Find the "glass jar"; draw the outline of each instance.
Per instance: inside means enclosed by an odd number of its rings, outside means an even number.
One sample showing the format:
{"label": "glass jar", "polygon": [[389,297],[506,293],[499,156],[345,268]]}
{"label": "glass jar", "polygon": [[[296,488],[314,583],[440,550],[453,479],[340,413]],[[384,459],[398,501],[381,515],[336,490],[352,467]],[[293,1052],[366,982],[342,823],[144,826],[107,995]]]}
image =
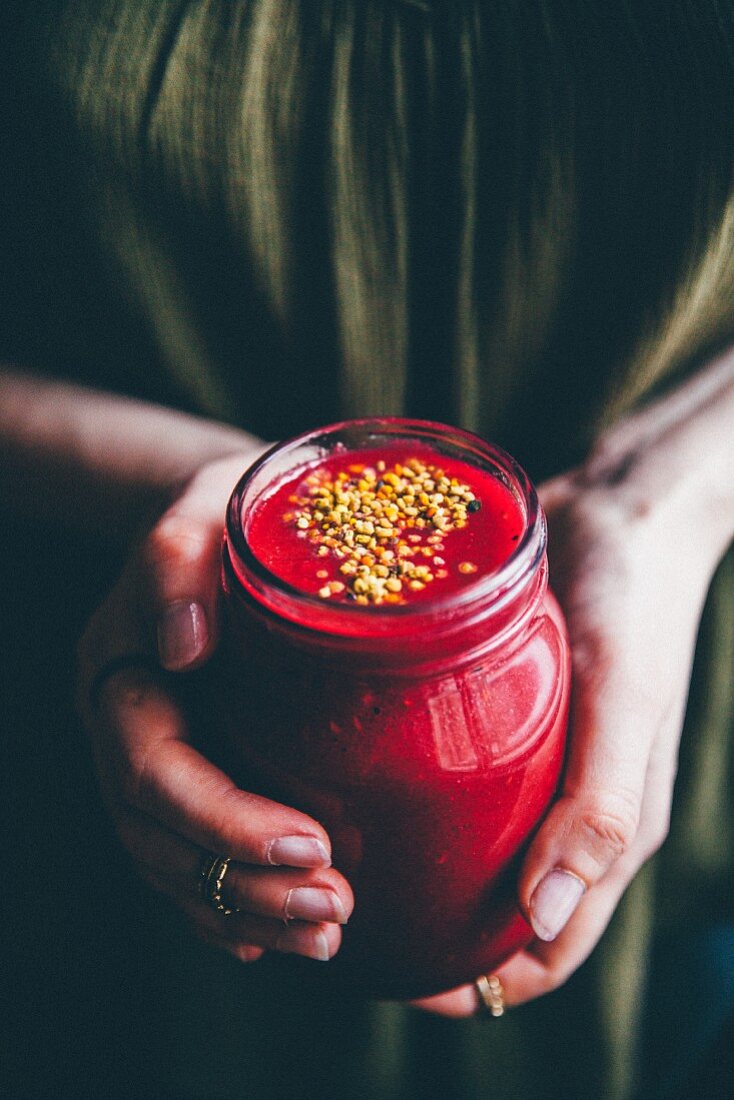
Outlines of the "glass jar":
{"label": "glass jar", "polygon": [[[225,715],[230,767],[243,785],[307,813],[323,824],[332,840],[334,865],[347,877],[355,893],[355,908],[338,954],[329,964],[330,976],[363,992],[384,998],[415,998],[451,988],[490,970],[533,938],[516,901],[516,875],[523,850],[554,795],[562,765],[570,682],[568,644],[561,611],[547,587],[546,524],[534,489],[521,468],[504,452],[463,431],[421,421],[381,419],[344,422],[276,446],[246,473],[233,491],[227,514],[223,558],[225,623],[220,698]],[[395,452],[396,446],[430,455],[437,462],[459,461],[507,486],[520,508],[523,530],[509,557],[488,573],[480,572],[460,589],[403,605],[379,607],[330,602],[292,587],[264,566],[247,539],[254,505],[299,471],[313,470],[334,454]]]}

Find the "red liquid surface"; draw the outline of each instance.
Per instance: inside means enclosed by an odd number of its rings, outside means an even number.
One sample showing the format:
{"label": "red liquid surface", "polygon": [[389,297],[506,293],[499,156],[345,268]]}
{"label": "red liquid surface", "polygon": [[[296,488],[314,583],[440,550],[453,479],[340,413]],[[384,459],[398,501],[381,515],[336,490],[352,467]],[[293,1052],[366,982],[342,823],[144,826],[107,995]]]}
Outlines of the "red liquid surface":
{"label": "red liquid surface", "polygon": [[[320,485],[335,483],[340,474],[347,474],[347,479],[338,483],[346,488],[375,483],[377,500],[396,491],[384,478],[393,474],[411,490],[415,482],[400,476],[410,461],[429,472],[434,483],[441,477],[452,482],[452,490],[468,490],[472,497],[463,527],[436,528],[428,514],[432,504],[421,502],[419,492],[412,492],[408,498],[417,514],[393,524],[394,537],[375,539],[395,563],[405,551],[408,562],[430,568],[433,579],[416,591],[405,583],[395,601],[410,604],[458,591],[475,581],[478,575],[492,572],[512,554],[525,528],[521,505],[508,486],[494,476],[464,462],[439,456],[426,447],[413,445],[409,448],[355,451],[347,455],[333,454],[328,460],[302,470],[275,487],[255,507],[246,524],[246,538],[254,556],[276,576],[298,590],[313,596],[331,582],[345,583],[344,589],[327,597],[333,602],[347,602],[353,594],[348,579],[339,569],[346,559],[312,535],[321,535],[321,524],[314,522],[310,528],[298,529],[298,520],[313,513],[312,503]],[[359,511],[358,515],[369,523],[375,517]],[[375,556],[368,546],[364,547],[365,557]]]}
{"label": "red liquid surface", "polygon": [[[406,998],[428,995],[471,980],[494,967],[533,937],[516,904],[515,881],[522,850],[553,797],[561,766],[568,708],[568,654],[561,614],[551,596],[545,596],[521,635],[477,654],[475,630],[467,653],[453,641],[449,649],[422,633],[399,644],[415,655],[415,666],[375,652],[374,638],[361,650],[359,640],[347,650],[305,642],[300,628],[273,619],[245,590],[239,568],[225,555],[225,587],[229,626],[224,653],[225,712],[232,751],[243,784],[313,815],[330,832],[335,866],[349,878],[357,901],[338,956],[328,964],[329,976],[365,995]],[[521,503],[505,484],[487,472],[439,455],[434,461],[482,501],[463,526],[440,537],[447,576],[405,593],[405,602],[428,608],[430,595],[457,592],[503,564],[522,535],[525,521]],[[337,578],[340,559],[320,555],[288,517],[294,510],[292,496],[302,497],[311,466],[269,489],[245,518],[245,532],[252,551],[276,576],[310,595],[325,584],[317,572],[326,568]],[[410,450],[349,453],[348,464],[385,462],[387,467],[417,454],[428,463],[432,455],[411,445]],[[345,457],[337,454],[318,467],[323,477],[344,469]],[[385,612],[380,605],[359,610],[367,634],[369,621]],[[433,531],[418,529],[422,541],[409,543],[420,548]],[[350,598],[340,592],[324,598],[326,603]],[[469,561],[478,572],[460,572],[458,565]],[[308,626],[319,628],[312,604]]]}

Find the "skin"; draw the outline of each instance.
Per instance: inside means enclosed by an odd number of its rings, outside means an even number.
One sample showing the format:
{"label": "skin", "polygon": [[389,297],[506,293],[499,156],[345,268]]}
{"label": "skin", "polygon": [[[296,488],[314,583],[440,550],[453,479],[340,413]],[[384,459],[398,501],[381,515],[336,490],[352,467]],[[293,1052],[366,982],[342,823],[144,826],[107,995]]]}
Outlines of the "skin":
{"label": "skin", "polygon": [[[246,435],[162,410],[97,395],[107,428],[91,439],[77,390],[6,376],[0,403],[0,444],[9,457],[19,501],[25,479],[50,482],[49,503],[63,490],[52,481],[60,465],[73,468],[89,490],[89,524],[105,524],[107,509],[126,501],[130,531],[151,508],[158,517],[141,540],[133,542],[123,575],[90,621],[79,650],[79,701],[91,739],[103,795],[123,842],[144,878],[183,909],[200,935],[248,963],[272,949],[323,959],[335,955],[354,902],[348,882],[329,863],[329,839],[320,825],[301,813],[239,790],[191,746],[186,717],[164,679],[144,668],[128,668],[105,679],[92,706],[89,689],[99,669],[118,656],[144,652],[178,675],[206,663],[217,645],[218,563],[222,518],[231,487],[262,445]],[[593,951],[630,879],[665,840],[698,622],[713,574],[734,533],[734,352],[703,366],[687,384],[605,431],[583,464],[540,488],[548,518],[552,583],[568,621],[575,670],[568,764],[562,792],[530,847],[518,883],[519,902],[539,937],[498,970],[509,1006],[527,1001],[560,986]],[[233,860],[226,878],[225,900],[243,911],[225,920],[198,897],[196,881],[206,852],[228,853]],[[451,1017],[476,1012],[477,992],[469,986],[420,1002],[419,1007]],[[283,837],[311,838],[297,856],[273,862]],[[170,416],[170,432],[160,430]]]}

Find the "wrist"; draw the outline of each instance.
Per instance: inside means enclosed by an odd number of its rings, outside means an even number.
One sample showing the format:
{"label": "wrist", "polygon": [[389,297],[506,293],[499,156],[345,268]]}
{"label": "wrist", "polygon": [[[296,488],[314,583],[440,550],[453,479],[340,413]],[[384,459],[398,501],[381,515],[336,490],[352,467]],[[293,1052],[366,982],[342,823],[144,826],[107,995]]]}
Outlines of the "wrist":
{"label": "wrist", "polygon": [[683,554],[691,553],[710,575],[734,538],[734,449],[730,443],[734,433],[734,352],[728,351],[692,376],[685,384],[614,426],[599,439],[590,456],[574,476],[576,489],[593,494],[609,509],[616,522],[643,531],[653,531]]}

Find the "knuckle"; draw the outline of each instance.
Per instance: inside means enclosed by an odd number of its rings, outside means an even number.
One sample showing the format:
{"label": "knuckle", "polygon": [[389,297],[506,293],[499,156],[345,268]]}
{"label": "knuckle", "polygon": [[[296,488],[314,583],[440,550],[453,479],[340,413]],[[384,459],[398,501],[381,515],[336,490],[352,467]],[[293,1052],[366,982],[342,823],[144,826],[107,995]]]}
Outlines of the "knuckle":
{"label": "knuckle", "polygon": [[584,811],[581,817],[581,829],[596,849],[601,848],[606,851],[613,857],[617,857],[624,853],[628,847],[631,839],[630,828],[625,820],[613,814],[597,810]]}
{"label": "knuckle", "polygon": [[635,796],[614,792],[599,796],[595,802],[582,810],[579,823],[581,833],[592,853],[599,861],[604,862],[618,858],[629,848],[636,835],[639,821],[639,804]]}
{"label": "knuckle", "polygon": [[[206,801],[209,808],[206,819],[202,824],[211,846],[216,850],[231,849],[235,831],[237,836],[237,847],[253,857],[257,858],[257,843],[253,843],[249,831],[248,812],[251,808],[247,794],[229,783],[224,784],[218,776],[214,776],[209,784],[200,789],[206,796]],[[243,831],[243,823],[247,828]]]}
{"label": "knuckle", "polygon": [[187,517],[173,514],[164,517],[148,535],[142,549],[142,558],[144,566],[152,572],[189,565],[199,560],[209,547],[210,535],[208,528]]}

